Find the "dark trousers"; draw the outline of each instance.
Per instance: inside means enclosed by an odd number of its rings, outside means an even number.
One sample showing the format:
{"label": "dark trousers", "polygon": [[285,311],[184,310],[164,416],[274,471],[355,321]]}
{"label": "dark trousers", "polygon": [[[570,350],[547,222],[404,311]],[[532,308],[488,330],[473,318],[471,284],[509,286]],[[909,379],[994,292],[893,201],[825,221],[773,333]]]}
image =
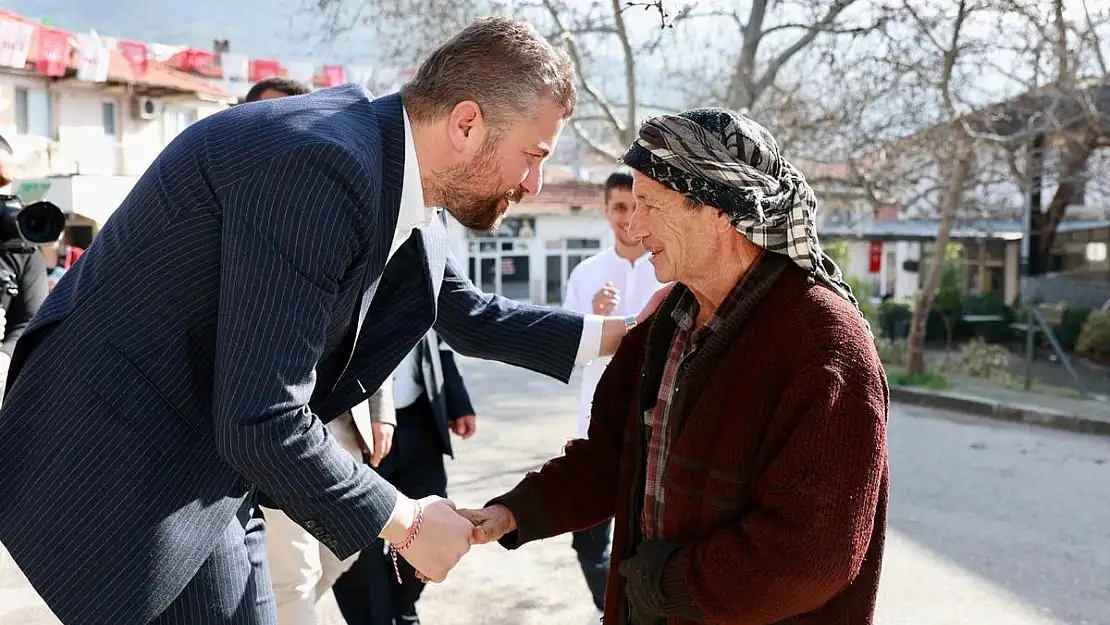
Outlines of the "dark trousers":
{"label": "dark trousers", "polygon": [[266,561],[264,522],[261,512],[252,497],[248,497],[236,517],[230,523],[213,551],[181,593],[151,625],[270,625],[276,622],[276,607]]}
{"label": "dark trousers", "polygon": [[[397,557],[403,583],[398,584],[391,559],[384,551],[384,543],[379,539],[373,546],[363,551],[352,567],[338,579],[333,588],[333,593],[347,625],[406,625],[416,622],[416,605],[425,584],[417,579],[414,569],[402,558]],[[435,428],[430,406],[425,399],[412,406],[398,410],[398,425],[392,450],[378,467],[378,473],[406,496],[416,499],[431,495],[446,496],[447,480],[442,439]]]}
{"label": "dark trousers", "polygon": [[599,611],[603,611],[606,585],[610,566],[611,531],[613,527],[613,518],[598,525],[583,531],[572,533],[572,547],[576,552],[578,560],[595,606]]}

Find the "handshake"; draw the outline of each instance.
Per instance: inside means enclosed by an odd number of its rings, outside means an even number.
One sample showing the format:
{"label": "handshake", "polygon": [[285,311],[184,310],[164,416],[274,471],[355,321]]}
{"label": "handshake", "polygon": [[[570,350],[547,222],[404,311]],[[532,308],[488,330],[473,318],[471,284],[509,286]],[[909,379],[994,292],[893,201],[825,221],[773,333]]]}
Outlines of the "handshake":
{"label": "handshake", "polygon": [[398,549],[399,554],[407,560],[425,581],[442,582],[473,545],[493,542],[516,529],[516,521],[511,511],[503,505],[494,505],[478,510],[456,510],[453,501],[436,496],[431,496],[415,501],[401,495],[392,516],[380,536]]}

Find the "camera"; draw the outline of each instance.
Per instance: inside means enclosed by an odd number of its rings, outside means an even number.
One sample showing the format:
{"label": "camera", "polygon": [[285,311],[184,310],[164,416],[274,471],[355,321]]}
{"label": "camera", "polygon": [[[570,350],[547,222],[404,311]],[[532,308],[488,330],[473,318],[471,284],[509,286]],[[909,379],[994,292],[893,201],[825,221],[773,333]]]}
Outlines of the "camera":
{"label": "camera", "polygon": [[64,230],[66,221],[63,211],[52,202],[40,201],[24,206],[19,197],[11,195],[0,195],[0,249],[18,252],[34,251],[38,246],[56,241],[60,238]]}

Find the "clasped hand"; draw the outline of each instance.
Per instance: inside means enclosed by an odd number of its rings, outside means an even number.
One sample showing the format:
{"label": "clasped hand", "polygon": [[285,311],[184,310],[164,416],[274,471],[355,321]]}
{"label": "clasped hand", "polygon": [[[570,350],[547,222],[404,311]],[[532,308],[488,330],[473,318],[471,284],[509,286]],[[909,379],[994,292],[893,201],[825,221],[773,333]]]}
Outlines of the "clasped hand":
{"label": "clasped hand", "polygon": [[515,518],[506,506],[496,505],[477,510],[456,510],[454,503],[449,500],[433,496],[419,500],[424,511],[420,529],[411,545],[399,553],[417,570],[420,580],[441,583],[474,544],[484,544],[498,540],[506,534],[516,529]]}

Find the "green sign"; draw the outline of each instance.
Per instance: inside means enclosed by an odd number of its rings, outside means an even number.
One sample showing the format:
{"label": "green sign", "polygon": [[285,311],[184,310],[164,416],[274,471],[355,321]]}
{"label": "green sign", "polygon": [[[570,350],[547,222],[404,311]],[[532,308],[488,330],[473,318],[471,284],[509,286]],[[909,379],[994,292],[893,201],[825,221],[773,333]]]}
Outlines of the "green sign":
{"label": "green sign", "polygon": [[27,181],[19,184],[18,188],[15,193],[25,205],[41,201],[45,198],[47,193],[52,185],[52,181]]}

